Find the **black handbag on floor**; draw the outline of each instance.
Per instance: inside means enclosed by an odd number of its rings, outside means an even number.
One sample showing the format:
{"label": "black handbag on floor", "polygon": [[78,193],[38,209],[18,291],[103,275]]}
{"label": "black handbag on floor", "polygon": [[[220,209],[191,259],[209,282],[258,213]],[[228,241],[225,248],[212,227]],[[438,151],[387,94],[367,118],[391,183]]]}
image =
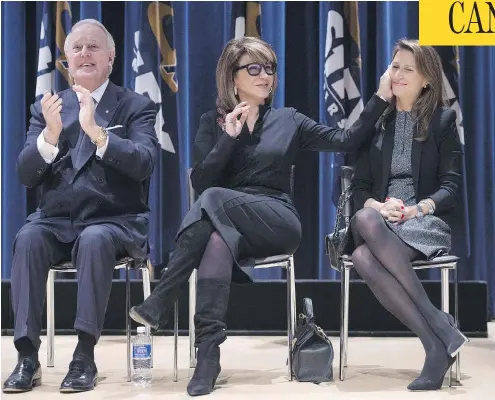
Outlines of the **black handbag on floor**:
{"label": "black handbag on floor", "polygon": [[306,297],[303,301],[303,313],[299,315],[298,325],[293,343],[292,354],[292,371],[294,376],[298,381],[318,383],[331,381],[333,378],[333,369],[332,367],[334,355],[332,344],[321,328],[315,324],[315,318],[313,312],[312,300]]}

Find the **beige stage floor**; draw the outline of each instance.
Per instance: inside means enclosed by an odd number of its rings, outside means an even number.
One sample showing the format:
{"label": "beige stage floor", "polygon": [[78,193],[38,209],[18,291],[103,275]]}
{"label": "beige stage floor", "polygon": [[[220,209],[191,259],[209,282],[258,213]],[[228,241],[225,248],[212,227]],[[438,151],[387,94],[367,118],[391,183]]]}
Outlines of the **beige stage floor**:
{"label": "beige stage floor", "polygon": [[[489,324],[490,337],[486,339],[472,339],[462,352],[462,385],[448,389],[446,385],[441,391],[413,393],[407,391],[406,385],[418,375],[423,363],[424,355],[419,340],[412,338],[349,338],[348,372],[344,382],[338,381],[338,337],[331,337],[335,352],[334,373],[335,381],[319,385],[286,381],[286,356],[285,337],[230,337],[221,347],[223,369],[217,383],[217,388],[209,398],[235,399],[297,399],[301,400],[320,399],[446,399],[495,399],[495,321]],[[173,350],[171,337],[155,337],[154,342],[155,352],[152,387],[145,389],[136,388],[126,381],[126,359],[125,336],[103,336],[96,349],[96,359],[99,372],[99,383],[94,391],[82,394],[59,394],[58,387],[65,374],[76,343],[76,336],[57,336],[56,341],[55,368],[46,368],[46,342],[44,337],[40,355],[43,368],[43,385],[29,393],[12,395],[2,394],[2,398],[21,398],[41,400],[64,396],[88,399],[142,400],[155,399],[188,399],[185,389],[192,372],[188,367],[188,339],[180,336],[179,345],[179,382],[172,382]],[[16,356],[11,337],[1,337],[1,370],[2,382],[8,376],[15,364]]]}

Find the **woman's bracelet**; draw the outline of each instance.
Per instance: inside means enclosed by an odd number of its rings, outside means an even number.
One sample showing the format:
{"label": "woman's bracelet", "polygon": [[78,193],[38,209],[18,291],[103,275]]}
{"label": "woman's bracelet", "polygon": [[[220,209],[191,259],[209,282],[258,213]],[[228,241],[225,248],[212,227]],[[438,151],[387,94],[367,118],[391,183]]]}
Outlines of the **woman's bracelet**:
{"label": "woman's bracelet", "polygon": [[433,205],[430,201],[425,200],[421,200],[418,204],[425,204],[427,206],[428,210],[428,214],[433,215],[435,210],[434,206]]}

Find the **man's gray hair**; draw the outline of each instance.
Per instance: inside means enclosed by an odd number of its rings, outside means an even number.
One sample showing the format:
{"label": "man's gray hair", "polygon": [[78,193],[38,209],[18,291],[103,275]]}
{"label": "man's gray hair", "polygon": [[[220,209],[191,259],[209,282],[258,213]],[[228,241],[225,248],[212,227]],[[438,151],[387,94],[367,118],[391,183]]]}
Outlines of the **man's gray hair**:
{"label": "man's gray hair", "polygon": [[85,19],[76,23],[72,28],[70,33],[66,37],[64,45],[64,52],[67,53],[70,42],[70,40],[72,33],[77,27],[88,24],[94,25],[98,27],[104,31],[106,35],[107,39],[107,46],[108,50],[113,50],[115,53],[115,44],[114,40],[112,36],[102,23],[94,19]]}

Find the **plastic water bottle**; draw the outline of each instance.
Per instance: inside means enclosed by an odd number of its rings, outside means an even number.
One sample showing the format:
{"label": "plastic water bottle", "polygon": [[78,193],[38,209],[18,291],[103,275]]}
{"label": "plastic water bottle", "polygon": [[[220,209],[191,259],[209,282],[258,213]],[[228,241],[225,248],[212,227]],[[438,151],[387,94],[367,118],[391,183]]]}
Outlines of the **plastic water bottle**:
{"label": "plastic water bottle", "polygon": [[137,329],[137,335],[133,338],[132,345],[132,365],[133,369],[132,374],[132,381],[135,386],[150,386],[152,377],[151,360],[151,342],[150,337],[146,335],[146,330],[144,326],[139,326]]}

